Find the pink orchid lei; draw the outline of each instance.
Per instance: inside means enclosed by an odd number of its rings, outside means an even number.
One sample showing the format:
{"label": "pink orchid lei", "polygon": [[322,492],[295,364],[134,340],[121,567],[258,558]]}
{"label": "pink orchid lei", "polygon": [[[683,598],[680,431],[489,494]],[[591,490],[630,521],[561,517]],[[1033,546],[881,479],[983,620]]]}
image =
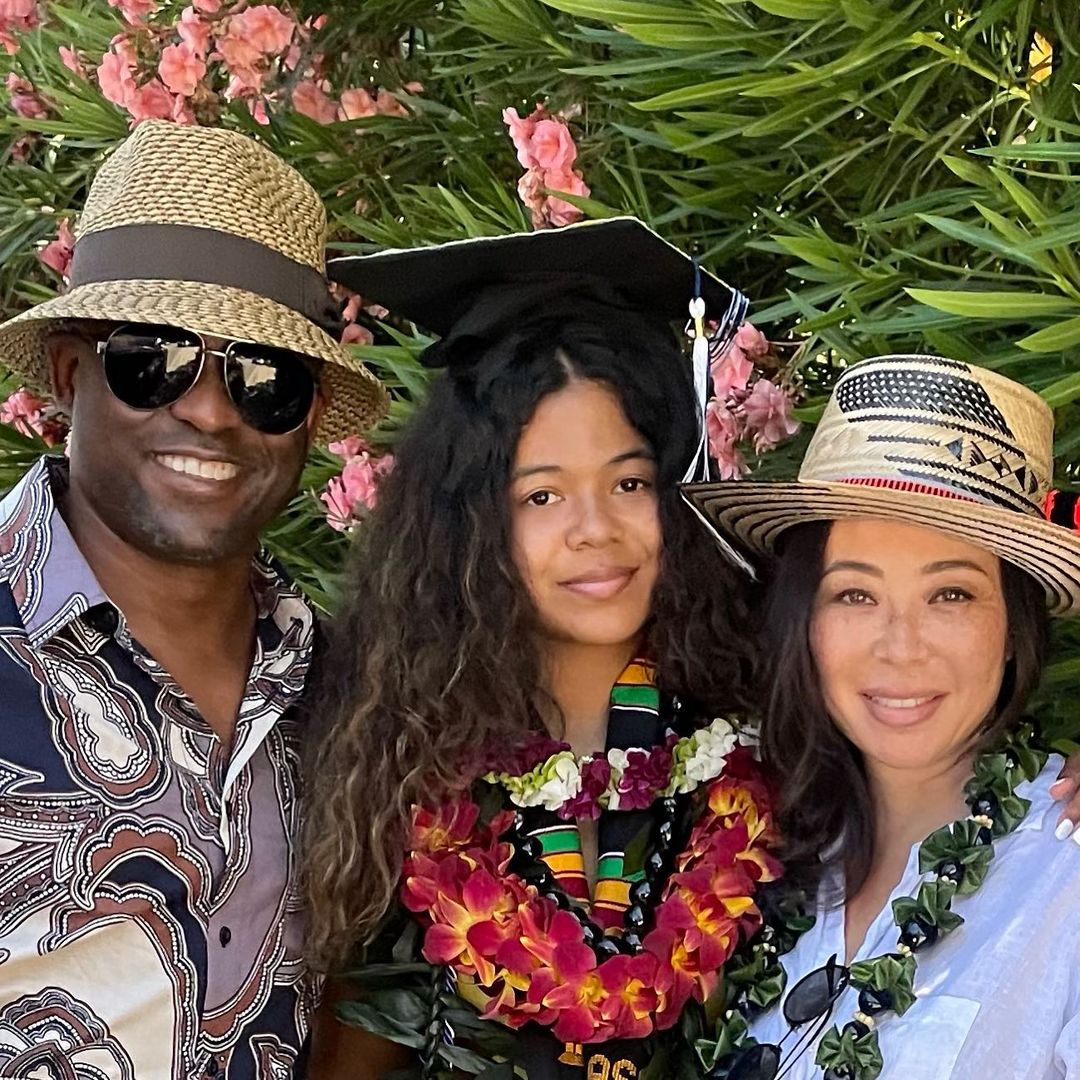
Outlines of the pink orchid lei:
{"label": "pink orchid lei", "polygon": [[411,849],[403,868],[402,901],[424,927],[422,954],[432,964],[448,965],[458,976],[459,991],[480,1005],[482,1018],[498,1020],[515,1029],[530,1021],[549,1027],[558,1040],[583,1043],[642,1037],[674,1026],[688,1000],[703,1002],[718,986],[723,966],[738,945],[754,933],[763,919],[753,898],[759,884],[777,879],[782,871],[772,852],[776,843],[769,793],[749,749],[737,747],[728,754],[722,773],[703,785],[701,812],[667,882],[639,951],[600,958],[586,943],[580,921],[509,869],[513,848],[504,838],[513,821],[513,811],[504,811],[482,824],[479,805],[467,794],[433,809],[415,809]]}
{"label": "pink orchid lei", "polygon": [[[682,739],[670,734],[664,743],[651,748],[610,749],[603,755],[575,756],[567,744],[541,738],[529,741],[504,770],[490,770],[482,777],[486,782],[503,786],[513,804],[524,808],[540,806],[557,814],[562,820],[598,818],[603,809],[630,810],[647,808],[660,796],[689,793],[722,773],[727,757],[740,742],[740,732],[725,718],[716,718],[711,724]],[[540,762],[532,768],[521,767],[523,753],[526,761]]]}

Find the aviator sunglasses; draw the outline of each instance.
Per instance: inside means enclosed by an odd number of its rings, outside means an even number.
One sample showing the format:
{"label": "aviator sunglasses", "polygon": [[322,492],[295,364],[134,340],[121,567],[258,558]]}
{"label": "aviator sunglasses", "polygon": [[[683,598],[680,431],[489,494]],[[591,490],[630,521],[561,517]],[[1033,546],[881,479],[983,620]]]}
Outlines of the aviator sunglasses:
{"label": "aviator sunglasses", "polygon": [[[727,1066],[724,1080],[775,1080],[784,1076],[813,1044],[827,1022],[837,1001],[849,984],[850,974],[847,967],[837,962],[834,954],[823,966],[810,972],[792,987],[783,1004],[783,1015],[790,1028],[779,1044],[756,1044],[741,1051]],[[814,1025],[799,1036],[784,1058],[784,1043],[801,1028],[809,1024]]]}
{"label": "aviator sunglasses", "polygon": [[222,357],[226,392],[245,423],[263,434],[281,435],[293,432],[305,423],[315,398],[316,380],[310,357],[290,350],[249,342],[231,341],[224,350],[209,349],[200,334],[168,325],[124,324],[113,330],[105,340],[97,341],[96,350],[102,361],[107,385],[114,397],[135,410],[151,411],[176,403],[196,385],[209,355]]}

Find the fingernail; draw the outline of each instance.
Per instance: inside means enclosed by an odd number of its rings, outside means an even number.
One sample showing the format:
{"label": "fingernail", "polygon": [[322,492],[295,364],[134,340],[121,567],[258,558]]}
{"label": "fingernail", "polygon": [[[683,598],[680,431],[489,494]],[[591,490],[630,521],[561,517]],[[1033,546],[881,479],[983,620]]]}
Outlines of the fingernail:
{"label": "fingernail", "polygon": [[[1066,818],[1061,821],[1057,826],[1054,835],[1057,840],[1062,841],[1071,836],[1075,827],[1073,822]],[[1080,843],[1080,839],[1076,842]]]}
{"label": "fingernail", "polygon": [[1073,833],[1072,838],[1073,842],[1080,846],[1080,830],[1078,830]]}
{"label": "fingernail", "polygon": [[1069,777],[1062,777],[1054,782],[1048,789],[1049,793],[1053,796],[1055,795],[1071,782]]}

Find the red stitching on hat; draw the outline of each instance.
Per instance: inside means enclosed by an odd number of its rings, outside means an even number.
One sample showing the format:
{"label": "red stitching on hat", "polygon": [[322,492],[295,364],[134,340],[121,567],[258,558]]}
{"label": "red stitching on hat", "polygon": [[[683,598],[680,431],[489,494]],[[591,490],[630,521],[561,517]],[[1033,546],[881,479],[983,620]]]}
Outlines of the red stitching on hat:
{"label": "red stitching on hat", "polygon": [[1050,489],[1044,502],[1043,510],[1044,516],[1048,521],[1052,521],[1058,493],[1057,489]]}
{"label": "red stitching on hat", "polygon": [[851,478],[843,478],[837,482],[846,484],[884,488],[892,490],[930,495],[963,501],[978,503],[982,501],[974,497],[961,494],[930,485],[909,481],[871,477],[867,478],[855,477]]}

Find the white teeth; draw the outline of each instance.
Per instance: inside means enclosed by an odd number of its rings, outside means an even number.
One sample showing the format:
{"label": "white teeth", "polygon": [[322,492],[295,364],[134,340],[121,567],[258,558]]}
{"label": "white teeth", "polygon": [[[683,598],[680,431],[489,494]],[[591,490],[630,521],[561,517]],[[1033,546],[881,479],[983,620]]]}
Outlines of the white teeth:
{"label": "white teeth", "polygon": [[930,697],[908,698],[904,699],[895,698],[873,697],[870,699],[880,705],[891,708],[915,708],[928,702],[933,699]]}
{"label": "white teeth", "polygon": [[235,464],[222,461],[207,461],[185,456],[175,455],[158,455],[157,460],[167,468],[175,472],[195,477],[217,481],[228,480],[236,476],[238,469]]}

